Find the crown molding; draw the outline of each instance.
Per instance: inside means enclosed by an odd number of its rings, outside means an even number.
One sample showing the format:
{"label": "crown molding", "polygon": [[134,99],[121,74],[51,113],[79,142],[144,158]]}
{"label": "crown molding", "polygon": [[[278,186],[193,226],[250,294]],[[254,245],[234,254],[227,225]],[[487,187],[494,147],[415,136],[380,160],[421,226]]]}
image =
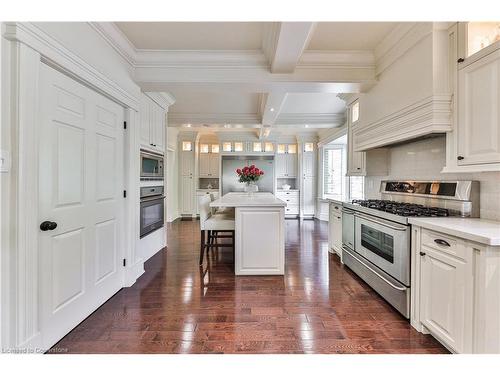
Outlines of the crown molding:
{"label": "crown molding", "polygon": [[340,50],[338,51],[330,51],[308,50],[303,53],[299,61],[298,67],[311,69],[318,68],[333,67],[338,68],[338,67],[361,68],[375,68],[375,57],[372,51],[355,50],[347,51]]}
{"label": "crown molding", "polygon": [[137,51],[134,46],[118,27],[116,25],[114,22],[88,22],[89,25],[117,52],[127,61],[130,66],[134,67],[137,60]]}
{"label": "crown molding", "polygon": [[306,124],[311,125],[320,125],[337,126],[345,124],[345,114],[319,113],[315,114],[311,113],[281,113],[278,117],[275,123],[276,126],[285,125],[300,125],[302,126]]}
{"label": "crown molding", "polygon": [[432,22],[409,22],[411,23],[402,22],[378,44],[374,50],[375,60],[375,75],[379,75],[388,68],[409,50],[425,37],[433,32],[434,26]]}
{"label": "crown molding", "polygon": [[338,93],[340,94],[335,95],[346,103],[346,106],[348,106],[360,98],[360,94],[358,93]]}
{"label": "crown molding", "polygon": [[3,36],[8,40],[20,42],[39,52],[43,61],[59,70],[63,71],[107,96],[123,104],[128,107],[138,110],[139,105],[138,101],[139,87],[136,94],[123,89],[117,82],[112,80],[89,64],[58,41],[31,22],[8,22],[3,25],[2,30]]}
{"label": "crown molding", "polygon": [[146,92],[145,94],[148,96],[165,110],[168,111],[169,106],[170,106],[175,103],[176,99],[175,98],[172,94],[168,93],[160,92]]}
{"label": "crown molding", "polygon": [[188,123],[194,126],[205,125],[203,124],[216,125],[232,124],[237,125],[252,125],[250,126],[260,125],[261,121],[260,116],[256,114],[228,113],[169,113],[169,126],[181,126]]}

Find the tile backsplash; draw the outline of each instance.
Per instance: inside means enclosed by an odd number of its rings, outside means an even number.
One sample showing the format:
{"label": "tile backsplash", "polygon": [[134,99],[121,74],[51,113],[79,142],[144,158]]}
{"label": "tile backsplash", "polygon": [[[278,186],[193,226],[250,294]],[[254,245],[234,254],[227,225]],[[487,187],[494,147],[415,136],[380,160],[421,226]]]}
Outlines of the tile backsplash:
{"label": "tile backsplash", "polygon": [[445,136],[440,136],[391,147],[389,151],[388,161],[389,165],[389,175],[384,177],[376,176],[377,177],[370,176],[365,178],[365,198],[372,199],[380,198],[380,181],[387,179],[438,180],[473,180],[480,181],[480,214],[482,218],[500,221],[500,172],[466,173],[455,174],[449,173],[440,173],[445,164],[446,157],[445,140]]}

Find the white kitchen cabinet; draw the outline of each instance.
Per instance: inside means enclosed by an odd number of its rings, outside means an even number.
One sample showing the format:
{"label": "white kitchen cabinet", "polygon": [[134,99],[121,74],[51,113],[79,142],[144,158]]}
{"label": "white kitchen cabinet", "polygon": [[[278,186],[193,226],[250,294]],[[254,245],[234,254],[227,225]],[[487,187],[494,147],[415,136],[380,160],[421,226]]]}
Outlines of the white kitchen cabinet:
{"label": "white kitchen cabinet", "polygon": [[305,151],[301,153],[302,159],[302,203],[303,201],[302,214],[304,216],[311,217],[315,215],[316,211],[316,160],[317,154],[313,148],[313,151]]}
{"label": "white kitchen cabinet", "polygon": [[444,252],[423,246],[420,253],[421,260],[420,289],[421,298],[420,315],[421,322],[432,334],[443,342],[451,349],[459,353],[470,352],[470,348],[466,347],[465,337],[472,324],[472,316],[466,316],[466,305],[473,304],[472,293],[468,293],[467,283],[472,283],[472,264],[468,264],[463,260],[449,255]]}
{"label": "white kitchen cabinet", "polygon": [[199,177],[206,178],[219,178],[219,153],[200,153],[199,160]]}
{"label": "white kitchen cabinet", "polygon": [[163,153],[165,150],[165,110],[146,95],[142,93],[140,100],[140,140],[142,148]]}
{"label": "white kitchen cabinet", "polygon": [[291,154],[285,153],[283,154],[276,154],[276,172],[277,178],[297,178],[297,154]]}
{"label": "white kitchen cabinet", "polygon": [[462,68],[458,72],[458,106],[457,143],[457,164],[461,166],[466,165],[499,164],[500,160],[500,56],[499,49]]}
{"label": "white kitchen cabinet", "polygon": [[194,181],[193,176],[187,175],[181,177],[181,215],[192,215],[194,211]]}
{"label": "white kitchen cabinet", "polygon": [[299,215],[300,199],[300,192],[297,190],[280,190],[276,192],[276,197],[288,203],[285,209],[285,216],[290,217],[296,217]]}
{"label": "white kitchen cabinet", "polygon": [[341,257],[342,249],[342,206],[338,203],[330,202],[329,207],[329,234],[328,232],[329,240],[329,249],[334,252]]}

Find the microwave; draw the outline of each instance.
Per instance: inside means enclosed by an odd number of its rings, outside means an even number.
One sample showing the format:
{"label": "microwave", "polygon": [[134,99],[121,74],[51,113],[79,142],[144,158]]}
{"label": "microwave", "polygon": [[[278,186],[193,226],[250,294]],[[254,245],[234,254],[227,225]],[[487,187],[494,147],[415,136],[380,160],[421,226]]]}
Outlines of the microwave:
{"label": "microwave", "polygon": [[163,155],[153,153],[145,151],[141,151],[140,156],[140,176],[141,180],[159,180],[163,179],[164,175]]}

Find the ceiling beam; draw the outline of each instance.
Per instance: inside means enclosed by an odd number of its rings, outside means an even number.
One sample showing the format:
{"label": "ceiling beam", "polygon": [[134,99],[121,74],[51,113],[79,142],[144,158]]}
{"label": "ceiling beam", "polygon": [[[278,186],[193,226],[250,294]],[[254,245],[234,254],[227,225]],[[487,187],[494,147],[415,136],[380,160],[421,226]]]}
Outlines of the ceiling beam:
{"label": "ceiling beam", "polygon": [[272,127],[276,121],[281,111],[287,96],[287,92],[272,92],[267,94],[263,95],[263,99],[261,103],[260,111],[262,119],[261,122],[261,130],[259,136],[260,139],[267,138],[270,132]]}
{"label": "ceiling beam", "polygon": [[315,26],[315,22],[282,22],[278,23],[273,23],[268,27],[267,34],[263,40],[263,50],[269,62],[271,73],[293,73],[312,35]]}

